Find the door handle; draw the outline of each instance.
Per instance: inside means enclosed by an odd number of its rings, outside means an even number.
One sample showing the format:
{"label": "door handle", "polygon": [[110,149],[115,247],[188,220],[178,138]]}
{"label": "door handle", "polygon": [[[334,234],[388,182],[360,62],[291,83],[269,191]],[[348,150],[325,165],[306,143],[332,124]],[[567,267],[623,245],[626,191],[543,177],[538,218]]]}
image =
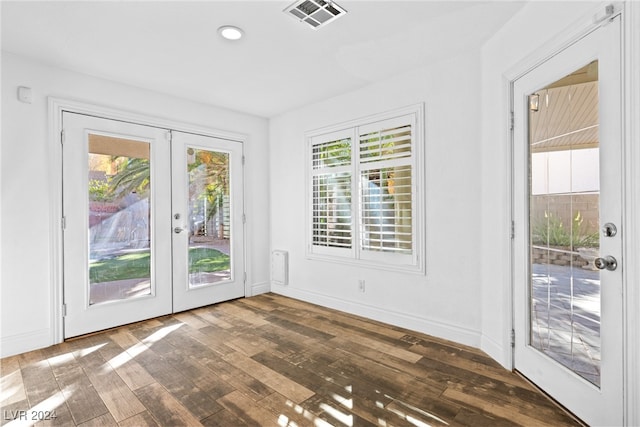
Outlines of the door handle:
{"label": "door handle", "polygon": [[599,257],[594,260],[594,264],[598,269],[602,270],[606,269],[607,270],[612,271],[616,270],[617,266],[617,260],[612,256],[609,255],[604,257]]}
{"label": "door handle", "polygon": [[184,231],[184,228],[180,227],[175,227],[174,229],[174,233],[178,234]]}

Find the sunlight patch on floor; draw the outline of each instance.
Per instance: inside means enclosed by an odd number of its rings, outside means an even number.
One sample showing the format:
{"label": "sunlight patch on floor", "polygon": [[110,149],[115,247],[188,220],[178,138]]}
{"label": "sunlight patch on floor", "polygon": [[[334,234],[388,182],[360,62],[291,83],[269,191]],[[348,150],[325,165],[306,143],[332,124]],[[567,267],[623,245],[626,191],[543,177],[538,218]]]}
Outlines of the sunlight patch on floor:
{"label": "sunlight patch on floor", "polygon": [[0,380],[0,406],[4,407],[16,402],[26,399],[26,395],[20,370],[17,370],[9,374],[3,376]]}
{"label": "sunlight patch on floor", "polygon": [[289,418],[283,414],[281,414],[277,420],[277,424],[281,427],[298,427],[297,423],[293,421],[289,420]]}
{"label": "sunlight patch on floor", "polygon": [[26,411],[24,417],[20,416],[5,425],[5,427],[26,427],[31,426],[41,421],[36,415],[35,420],[32,420],[32,414],[36,414],[48,412],[55,412],[55,410],[73,395],[77,388],[75,385],[71,385],[60,391]]}
{"label": "sunlight patch on floor", "polygon": [[159,341],[165,337],[170,333],[176,330],[184,325],[183,323],[178,323],[173,325],[167,326],[155,332],[146,338],[142,340],[143,343],[148,344],[152,344]]}
{"label": "sunlight patch on floor", "polygon": [[334,418],[340,422],[348,426],[353,426],[353,415],[348,415],[329,405],[324,403],[319,405],[321,409]]}
{"label": "sunlight patch on floor", "polygon": [[[385,394],[385,398],[386,397],[393,400],[394,402],[403,406],[426,417],[430,418],[446,425],[450,424],[433,414],[425,411],[421,409],[403,401],[395,399],[390,396]],[[419,424],[416,424],[412,422],[415,426]],[[417,418],[416,421],[420,421]],[[427,425],[429,424],[424,424]]]}
{"label": "sunlight patch on floor", "polygon": [[345,407],[349,409],[353,409],[353,399],[349,399],[339,395],[335,393],[331,393],[333,399]]}
{"label": "sunlight patch on floor", "polygon": [[102,368],[103,372],[109,370],[108,365],[115,370],[130,361],[143,352],[148,349],[155,343],[162,339],[185,324],[182,323],[176,324],[164,327],[150,335],[141,342],[134,345],[109,360]]}
{"label": "sunlight patch on floor", "polygon": [[111,368],[116,369],[122,366],[128,362],[132,360],[137,356],[149,348],[145,344],[138,343],[109,360],[103,367],[103,372],[109,369],[105,366],[107,365],[111,366]]}

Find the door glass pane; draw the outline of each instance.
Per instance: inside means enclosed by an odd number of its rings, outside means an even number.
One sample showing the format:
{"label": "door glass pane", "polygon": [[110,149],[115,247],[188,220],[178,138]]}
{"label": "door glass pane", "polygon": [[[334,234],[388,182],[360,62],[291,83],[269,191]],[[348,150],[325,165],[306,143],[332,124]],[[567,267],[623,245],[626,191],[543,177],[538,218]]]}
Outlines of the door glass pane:
{"label": "door glass pane", "polygon": [[231,279],[231,262],[230,253],[231,231],[231,220],[229,154],[226,153],[187,147],[188,194],[189,220],[190,227],[188,247],[189,287],[194,287],[217,283]]}
{"label": "door glass pane", "polygon": [[126,299],[151,294],[150,212],[150,143],[94,134],[90,134],[88,144],[89,174],[88,178],[89,206],[89,286],[90,304]]}
{"label": "door glass pane", "polygon": [[596,61],[530,95],[529,100],[530,216],[530,345],[544,353],[582,377],[599,386],[600,380],[600,274],[594,265],[594,259],[599,256],[599,190],[598,91],[598,65]]}

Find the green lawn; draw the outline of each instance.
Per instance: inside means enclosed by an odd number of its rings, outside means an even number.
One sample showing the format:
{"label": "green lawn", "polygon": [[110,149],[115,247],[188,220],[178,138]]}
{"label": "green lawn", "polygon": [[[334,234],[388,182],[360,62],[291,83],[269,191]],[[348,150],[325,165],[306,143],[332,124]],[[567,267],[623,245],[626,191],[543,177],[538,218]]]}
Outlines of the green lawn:
{"label": "green lawn", "polygon": [[[95,261],[90,264],[89,271],[90,283],[98,283],[137,278],[145,278],[150,277],[150,251],[121,255],[114,258]],[[194,248],[189,250],[189,273],[223,271],[230,269],[230,260],[229,256],[217,250],[208,248]]]}

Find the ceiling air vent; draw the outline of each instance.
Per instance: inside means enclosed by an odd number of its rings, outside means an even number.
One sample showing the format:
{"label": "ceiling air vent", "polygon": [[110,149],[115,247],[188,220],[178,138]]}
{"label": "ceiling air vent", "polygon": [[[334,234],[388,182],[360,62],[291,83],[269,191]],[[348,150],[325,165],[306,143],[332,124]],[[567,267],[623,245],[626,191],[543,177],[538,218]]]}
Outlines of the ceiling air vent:
{"label": "ceiling air vent", "polygon": [[300,0],[287,7],[284,12],[290,15],[300,21],[309,24],[313,29],[317,29],[325,25],[346,14],[346,10],[341,7],[331,0]]}

